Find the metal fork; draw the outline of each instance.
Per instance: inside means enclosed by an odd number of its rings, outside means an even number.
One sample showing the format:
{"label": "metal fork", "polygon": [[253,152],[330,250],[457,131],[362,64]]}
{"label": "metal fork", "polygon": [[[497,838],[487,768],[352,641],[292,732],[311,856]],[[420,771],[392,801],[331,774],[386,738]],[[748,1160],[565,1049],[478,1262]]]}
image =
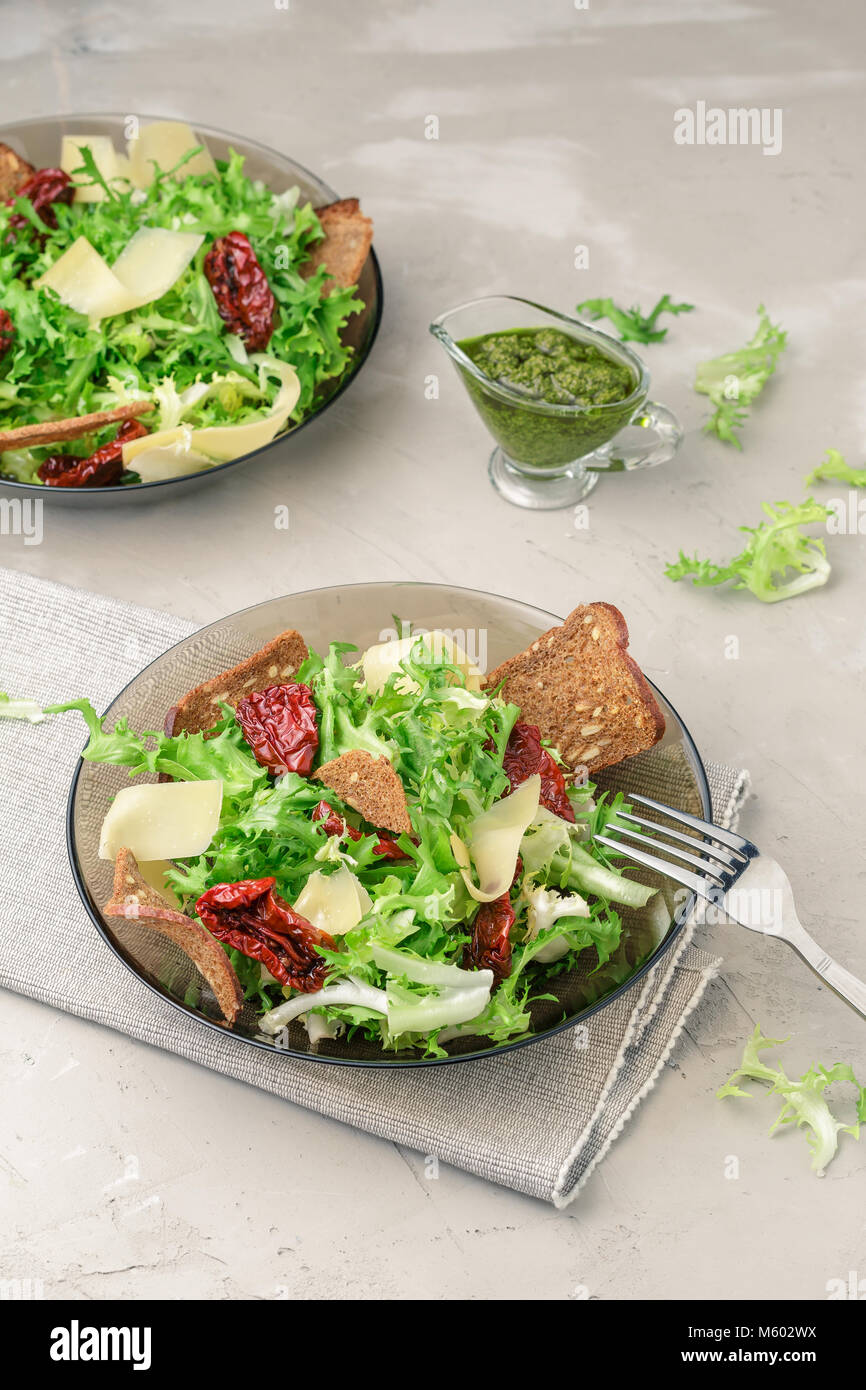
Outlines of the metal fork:
{"label": "metal fork", "polygon": [[[647,797],[635,793],[626,799],[650,808],[698,833],[703,839],[630,812],[617,812],[617,820],[606,827],[609,833],[595,836],[597,842],[641,865],[654,870],[683,885],[719,909],[730,920],[753,931],[780,938],[790,945],[836,994],[866,1019],[866,984],[836,962],[804,929],[796,914],[790,882],[780,865],[768,856],[762,855],[754,844],[739,835]],[[631,825],[653,832],[646,835]],[[675,863],[659,856],[659,849]],[[625,840],[610,838],[615,833]]]}

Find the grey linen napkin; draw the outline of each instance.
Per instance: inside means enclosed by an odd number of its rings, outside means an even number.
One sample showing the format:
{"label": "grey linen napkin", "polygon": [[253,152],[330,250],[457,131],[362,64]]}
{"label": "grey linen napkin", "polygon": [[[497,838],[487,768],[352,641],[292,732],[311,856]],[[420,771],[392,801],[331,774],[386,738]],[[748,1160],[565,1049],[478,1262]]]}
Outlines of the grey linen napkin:
{"label": "grey linen napkin", "polygon": [[[721,962],[690,944],[691,928],[682,933],[679,950],[590,1020],[584,1030],[568,1030],[525,1049],[456,1066],[383,1072],[331,1066],[265,1053],[201,1026],[154,995],[116,958],[95,931],[78,899],[68,864],[65,842],[66,798],[84,733],[80,719],[67,715],[36,725],[0,720],[0,814],[3,891],[0,895],[0,985],[150,1043],[341,1121],[562,1207],[574,1197],[660,1073],[689,1014]],[[194,629],[184,620],[0,568],[0,689],[46,703],[87,695],[100,710],[146,664]],[[748,774],[710,763],[707,768],[717,822],[733,826],[748,787]]]}

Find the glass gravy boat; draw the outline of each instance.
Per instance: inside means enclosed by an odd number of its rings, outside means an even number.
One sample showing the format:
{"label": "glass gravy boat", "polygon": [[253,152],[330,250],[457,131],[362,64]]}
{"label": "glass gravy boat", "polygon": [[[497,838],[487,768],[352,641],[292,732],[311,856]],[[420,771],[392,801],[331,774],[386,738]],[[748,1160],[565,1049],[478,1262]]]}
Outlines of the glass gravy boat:
{"label": "glass gravy boat", "polygon": [[[593,489],[601,472],[630,471],[659,465],[673,457],[683,435],[678,419],[667,407],[648,400],[650,378],[645,365],[628,346],[593,327],[528,300],[513,296],[489,296],[470,301],[438,316],[429,329],[448,352],[484,422],[497,443],[488,463],[492,484],[512,504],[535,509],[561,508],[578,502]],[[555,329],[599,350],[607,359],[627,368],[635,384],[628,397],[601,405],[552,404],[485,375],[460,344],[487,334],[542,327]]]}

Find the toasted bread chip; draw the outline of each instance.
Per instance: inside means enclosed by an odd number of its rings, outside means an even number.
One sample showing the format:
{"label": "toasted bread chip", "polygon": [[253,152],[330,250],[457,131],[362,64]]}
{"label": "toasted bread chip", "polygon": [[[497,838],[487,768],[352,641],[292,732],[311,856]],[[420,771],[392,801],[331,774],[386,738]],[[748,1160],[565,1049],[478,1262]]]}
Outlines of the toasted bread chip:
{"label": "toasted bread chip", "polygon": [[0,142],[0,201],[4,202],[13,196],[35,172],[34,167],[21,157],[7,144]]}
{"label": "toasted bread chip", "polygon": [[236,975],[223,949],[212,935],[198,922],[171,908],[167,900],[143,879],[134,856],[129,849],[123,848],[117,853],[112,897],[102,911],[105,916],[132,920],[167,937],[185,953],[209,984],[225,1019],[230,1025],[235,1021],[243,1005],[243,992]]}
{"label": "toasted bread chip", "polygon": [[370,825],[393,832],[411,834],[412,830],[404,789],[388,758],[374,756],[363,750],[352,750],[320,767],[313,775],[332,790],[347,804],[359,812]]}
{"label": "toasted bread chip", "polygon": [[242,663],[204,682],[187,693],[167,714],[164,731],[170,736],[183,732],[196,733],[209,729],[221,718],[220,701],[235,707],[240,700],[254,692],[260,692],[272,685],[285,683],[292,678],[308,654],[307,645],[299,632],[289,628]]}
{"label": "toasted bread chip", "polygon": [[549,739],[572,768],[584,764],[592,774],[654,745],[664,734],[665,721],[647,681],[627,651],[628,629],[620,610],[604,602],[578,606],[560,626],[550,629],[525,651],[499,666],[485,677],[485,689],[492,689],[504,681],[502,697],[520,706],[522,720],[538,727],[543,738]]}
{"label": "toasted bread chip", "polygon": [[63,420],[46,421],[22,426],[9,430],[0,431],[0,453],[8,450],[71,440],[87,434],[113,422],[122,422],[150,412],[156,407],[149,399],[129,402],[108,410]]}
{"label": "toasted bread chip", "polygon": [[335,282],[324,289],[327,295],[337,286],[346,288],[357,284],[369,253],[373,238],[373,222],[361,213],[358,198],[349,198],[315,209],[326,237],[311,249],[310,258],[300,270],[304,278],[308,278],[323,264]]}

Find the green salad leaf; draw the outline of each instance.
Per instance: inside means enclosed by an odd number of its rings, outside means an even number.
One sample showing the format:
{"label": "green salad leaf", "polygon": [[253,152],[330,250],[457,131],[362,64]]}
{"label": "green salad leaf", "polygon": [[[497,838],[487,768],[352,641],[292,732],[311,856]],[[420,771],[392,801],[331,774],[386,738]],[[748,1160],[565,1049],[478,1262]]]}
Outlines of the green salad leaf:
{"label": "green salad leaf", "polygon": [[714,434],[722,441],[731,443],[742,450],[742,443],[738,433],[748,418],[748,407],[757,397],[775,371],[778,359],[786,345],[787,333],[771,322],[764,306],[758,306],[759,323],[757,330],[744,348],[700,363],[697,369],[694,390],[708,396],[716,409],[703,428],[706,433]]}
{"label": "green salad leaf", "polygon": [[807,487],[818,481],[827,481],[834,480],[843,482],[854,487],[866,487],[866,467],[857,469],[847,463],[840,451],[829,447],[826,453],[826,458],[804,479]]}
{"label": "green salad leaf", "polygon": [[[758,1080],[770,1086],[769,1094],[783,1098],[782,1108],[770,1130],[771,1135],[785,1125],[808,1128],[807,1141],[812,1152],[812,1169],[821,1176],[837,1152],[840,1132],[859,1139],[859,1126],[866,1118],[866,1086],[861,1086],[849,1064],[837,1063],[828,1069],[818,1063],[796,1080],[789,1079],[781,1066],[774,1067],[761,1060],[760,1052],[781,1045],[788,1040],[765,1037],[758,1025],[745,1046],[740,1066],[717,1092],[718,1098],[733,1097],[752,1098],[735,1083],[742,1079]],[[838,1081],[853,1085],[857,1093],[855,1102],[856,1119],[852,1124],[838,1119],[831,1109],[825,1092]]]}
{"label": "green salad leaf", "polygon": [[784,502],[761,504],[767,520],[755,528],[739,527],[750,538],[745,548],[728,563],[722,565],[680,552],[679,559],[666,567],[666,576],[675,582],[689,577],[696,586],[716,586],[732,581],[735,589],[747,589],[763,602],[777,602],[806,592],[827,582],[831,571],[823,539],[804,535],[800,527],[824,521],[832,514],[829,508],[808,499],[797,506]]}
{"label": "green salad leaf", "polygon": [[664,340],[667,333],[667,327],[659,329],[656,325],[661,313],[679,315],[693,310],[695,306],[688,303],[674,303],[668,294],[663,294],[648,314],[644,315],[638,305],[626,310],[616,305],[611,298],[594,298],[586,300],[576,306],[576,313],[587,314],[595,321],[601,318],[607,318],[617,330],[622,341],[634,341],[647,344]]}

